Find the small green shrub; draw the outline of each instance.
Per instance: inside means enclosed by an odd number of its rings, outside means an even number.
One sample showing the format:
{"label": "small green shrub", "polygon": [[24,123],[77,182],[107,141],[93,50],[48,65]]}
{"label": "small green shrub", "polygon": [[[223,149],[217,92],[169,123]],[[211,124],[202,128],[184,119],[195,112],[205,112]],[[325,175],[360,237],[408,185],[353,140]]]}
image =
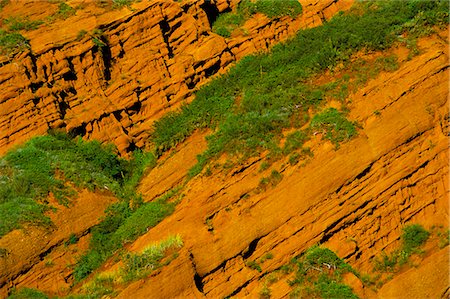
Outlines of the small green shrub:
{"label": "small green shrub", "polygon": [[146,248],[141,254],[137,253],[130,253],[126,254],[123,258],[124,264],[124,277],[125,281],[129,281],[138,279],[144,277],[153,271],[162,266],[161,262],[169,249],[180,249],[183,245],[183,241],[179,235],[175,236],[171,236],[164,240],[160,242],[154,244]]}
{"label": "small green shrub", "polygon": [[334,279],[330,278],[328,275],[321,274],[318,279],[314,284],[315,290],[320,294],[320,298],[327,299],[334,299],[338,298],[345,299],[358,299],[359,297],[355,295],[350,287],[344,284],[338,282]]}
{"label": "small green shrub", "polygon": [[78,238],[73,232],[69,237],[67,241],[64,243],[66,247],[67,246],[72,245],[77,243],[79,239]]}
{"label": "small green shrub", "polygon": [[219,15],[219,16],[214,23],[212,27],[212,31],[224,37],[230,37],[232,32],[236,29],[240,27],[245,21],[245,17],[241,14],[235,13],[229,12],[231,13],[226,13]]}
{"label": "small green shrub", "polygon": [[82,29],[83,30],[81,30],[78,32],[76,40],[79,41],[88,33],[87,31]]}
{"label": "small green shrub", "polygon": [[295,277],[287,282],[293,289],[289,296],[292,298],[302,297],[321,298],[358,298],[352,291],[350,287],[342,283],[342,274],[349,272],[356,273],[356,271],[347,264],[332,251],[327,248],[315,245],[308,249],[302,254],[292,260],[284,272],[289,273],[295,270]]}
{"label": "small green shrub", "polygon": [[72,7],[66,3],[65,2],[61,2],[58,7],[58,11],[55,13],[54,17],[56,17],[62,19],[66,19],[76,14],[76,9]]}
{"label": "small green shrub", "polygon": [[271,297],[271,291],[269,287],[268,288],[267,284],[264,284],[262,290],[261,288],[259,295],[260,293],[260,298],[267,299]]}
{"label": "small green shrub", "polygon": [[404,226],[403,231],[401,238],[403,243],[403,247],[406,252],[412,252],[416,250],[426,242],[430,234],[427,230],[424,229],[421,225],[417,224],[411,224],[413,225]]}
{"label": "small green shrub", "polygon": [[274,256],[273,253],[269,252],[268,253],[264,255],[264,256],[260,258],[259,262],[262,263],[263,263],[267,260],[273,259]]}
{"label": "small green shrub", "polygon": [[394,254],[389,255],[387,254],[383,251],[380,258],[376,258],[374,261],[375,265],[374,269],[377,271],[385,271],[394,272],[396,268],[398,261],[398,256],[397,252],[392,253]]}
{"label": "small green shrub", "polygon": [[128,7],[136,0],[113,0],[113,8],[121,8],[126,6]]}
{"label": "small green shrub", "polygon": [[304,142],[308,140],[309,138],[307,134],[305,132],[301,131],[296,131],[292,133],[291,133],[286,137],[286,141],[284,145],[283,152],[284,155],[287,155],[292,152],[303,147]]}
{"label": "small green shrub", "polygon": [[289,157],[289,164],[293,166],[294,165],[295,165],[299,162],[301,155],[298,153],[296,152],[292,154]]}
{"label": "small green shrub", "polygon": [[246,264],[246,266],[254,270],[257,270],[258,272],[262,272],[262,269],[260,265],[255,261],[247,261]]}
{"label": "small green shrub", "polygon": [[391,254],[387,254],[383,251],[380,257],[376,257],[374,261],[374,271],[390,272],[394,272],[398,270],[398,266],[405,264],[409,261],[410,256],[414,253],[418,253],[420,248],[426,241],[429,237],[430,233],[426,230],[419,224],[414,224],[403,227],[401,238],[402,242],[401,249],[394,250]]}
{"label": "small green shrub", "polygon": [[305,262],[309,264],[310,265],[317,266],[321,266],[325,263],[330,265],[334,265],[336,267],[340,267],[345,264],[344,263],[334,252],[327,248],[322,247],[318,246],[313,246],[306,251],[304,258]]}
{"label": "small green shrub", "polygon": [[16,32],[12,32],[12,33],[0,29],[0,54],[3,55],[12,55],[22,51],[29,48],[29,43],[27,39],[20,34]]}
{"label": "small green shrub", "polygon": [[15,290],[6,298],[11,299],[48,299],[49,297],[43,293],[38,290],[30,288],[22,288],[18,290]]}
{"label": "small green shrub", "polygon": [[356,135],[357,133],[355,124],[346,119],[343,114],[334,108],[329,108],[321,113],[314,116],[311,122],[310,128],[318,130],[323,130],[325,133],[325,138],[331,141],[338,147],[340,142],[346,141]]}
{"label": "small green shrub", "polygon": [[42,23],[43,25],[43,21],[38,20],[32,21],[27,18],[17,17],[10,17],[3,20],[3,23],[7,25],[10,31],[18,31],[23,30],[28,31],[37,29]]}

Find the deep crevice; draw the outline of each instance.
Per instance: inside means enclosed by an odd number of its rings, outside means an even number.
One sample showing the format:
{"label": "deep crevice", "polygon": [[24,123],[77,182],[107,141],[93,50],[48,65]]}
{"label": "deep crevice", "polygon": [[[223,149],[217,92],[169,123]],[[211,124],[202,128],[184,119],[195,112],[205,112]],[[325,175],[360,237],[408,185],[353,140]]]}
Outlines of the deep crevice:
{"label": "deep crevice", "polygon": [[32,101],[35,107],[40,101],[40,98],[38,97],[34,97],[32,100]]}
{"label": "deep crevice", "polygon": [[86,126],[88,126],[84,123],[83,122],[80,126],[72,128],[69,130],[68,135],[72,138],[74,138],[78,136],[82,136],[86,135],[87,129],[86,131]]}
{"label": "deep crevice", "polygon": [[197,289],[200,293],[204,294],[204,285],[202,279],[198,273],[196,267],[196,265],[193,254],[190,251],[189,256],[190,260],[195,273],[193,278],[194,280],[195,285]]}
{"label": "deep crevice", "polygon": [[34,93],[44,85],[44,83],[42,82],[38,82],[36,83],[31,83],[29,86],[32,92],[33,93]]}
{"label": "deep crevice", "polygon": [[69,67],[70,71],[63,74],[63,79],[66,81],[73,81],[77,80],[77,77],[73,63],[71,59],[67,59],[67,60]]}
{"label": "deep crevice", "polygon": [[250,242],[250,243],[247,250],[244,252],[243,252],[242,256],[244,259],[248,259],[254,252],[256,249],[258,243],[262,237],[259,237]]}
{"label": "deep crevice", "polygon": [[230,298],[236,295],[252,281],[250,280],[247,281],[236,289],[228,296],[224,297],[226,298]]}
{"label": "deep crevice", "polygon": [[139,113],[142,107],[142,103],[139,101],[138,101],[133,104],[133,105],[126,109],[127,113],[130,115],[134,114]]}
{"label": "deep crevice", "polygon": [[206,79],[207,78],[215,74],[220,70],[221,66],[221,62],[219,59],[218,61],[208,68],[204,70],[205,74]]}
{"label": "deep crevice", "polygon": [[119,40],[120,51],[119,52],[117,57],[120,59],[124,57],[125,53],[123,46],[123,42]]}
{"label": "deep crevice", "polygon": [[[365,208],[371,201],[372,200],[366,200],[349,214],[347,214],[342,217],[341,217],[335,221],[330,225],[323,231],[323,234],[319,242],[320,243],[322,244],[326,242],[330,239],[331,239],[334,234],[340,230],[344,229],[356,223],[360,220],[360,217],[355,217],[353,220],[349,221],[345,221],[346,218],[360,210]],[[341,227],[337,228],[338,224],[342,222],[344,222]]]}
{"label": "deep crevice", "polygon": [[231,176],[236,176],[234,175],[239,174],[243,172],[247,169],[249,168],[260,161],[261,161],[261,158],[259,158],[247,165],[245,165],[232,173]]}
{"label": "deep crevice", "polygon": [[[139,149],[136,144],[133,141],[131,142],[130,143],[126,150],[128,152],[132,152],[138,149]],[[127,131],[126,133],[128,133]]]}
{"label": "deep crevice", "polygon": [[104,39],[105,46],[101,48],[103,62],[104,64],[104,77],[106,81],[109,81],[111,78],[111,67],[112,63],[111,61],[112,57],[111,55],[111,51],[107,43],[106,39]]}
{"label": "deep crevice", "polygon": [[165,19],[160,22],[159,23],[160,28],[162,33],[162,36],[166,45],[168,52],[168,56],[169,58],[173,58],[173,51],[170,45],[169,41],[169,37],[171,30],[169,23],[168,24],[167,19]]}
{"label": "deep crevice", "polygon": [[355,177],[355,180],[359,180],[363,178],[365,176],[370,172],[372,167],[374,163],[373,161],[368,167],[367,167],[360,173]]}
{"label": "deep crevice", "polygon": [[199,292],[203,293],[204,292],[203,289],[204,285],[202,281],[202,279],[197,272],[195,272],[194,277],[194,279],[195,285]]}
{"label": "deep crevice", "polygon": [[116,119],[116,120],[120,122],[122,118],[121,111],[115,111],[114,110],[113,115]]}
{"label": "deep crevice", "polygon": [[211,4],[211,0],[205,0],[205,1],[200,7],[206,14],[210,26],[212,29],[212,26],[215,21],[219,15],[219,11],[217,7],[212,3]]}

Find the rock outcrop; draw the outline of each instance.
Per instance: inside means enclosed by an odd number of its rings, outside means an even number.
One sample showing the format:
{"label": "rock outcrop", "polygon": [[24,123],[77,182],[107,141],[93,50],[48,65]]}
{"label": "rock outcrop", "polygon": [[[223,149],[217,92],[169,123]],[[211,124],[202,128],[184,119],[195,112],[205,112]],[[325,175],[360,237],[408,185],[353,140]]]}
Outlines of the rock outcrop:
{"label": "rock outcrop", "polygon": [[[224,72],[229,65],[246,55],[265,50],[294,34],[299,28],[319,25],[338,11],[349,7],[353,1],[302,1],[304,13],[294,20],[289,17],[271,20],[262,15],[257,15],[244,24],[245,34],[224,38],[211,32],[211,25],[220,13],[231,11],[240,0],[161,1],[144,1],[134,4],[133,10],[124,9],[96,16],[93,3],[82,3],[76,15],[24,34],[30,41],[31,49],[11,59],[5,57],[0,63],[0,154],[34,136],[44,134],[48,129],[61,128],[80,136],[116,144],[120,153],[147,146],[153,122],[163,114],[192,100],[194,91],[215,74]],[[32,12],[43,8],[37,4],[32,7]],[[27,4],[16,4],[26,11]],[[18,12],[14,8],[9,8],[10,13]],[[36,19],[40,14],[33,13],[32,17]]]}

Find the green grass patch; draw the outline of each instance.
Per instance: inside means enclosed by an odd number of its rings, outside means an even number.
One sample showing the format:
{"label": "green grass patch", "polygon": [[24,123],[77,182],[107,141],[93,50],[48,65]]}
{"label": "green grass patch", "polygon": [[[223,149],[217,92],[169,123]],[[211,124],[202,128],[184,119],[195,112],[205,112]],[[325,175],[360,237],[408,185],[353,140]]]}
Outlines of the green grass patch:
{"label": "green grass patch", "polygon": [[[373,51],[386,49],[398,41],[398,36],[414,27],[404,25],[420,14],[445,15],[448,9],[444,1],[429,2],[425,5],[414,1],[381,1],[359,3],[351,12],[341,13],[322,26],[299,31],[296,37],[285,43],[275,46],[270,53],[245,57],[224,75],[203,86],[196,94],[194,101],[177,111],[168,114],[155,123],[152,138],[158,155],[180,143],[197,129],[209,128],[214,131],[207,139],[208,149],[198,157],[198,162],[189,173],[191,177],[198,175],[209,162],[225,153],[240,159],[257,155],[266,150],[274,157],[282,157],[278,146],[283,137],[283,129],[300,128],[310,121],[309,113],[319,111],[324,99],[334,92],[339,100],[345,101],[350,89],[348,79],[330,87],[308,85],[309,78],[329,69],[333,69],[338,63],[349,63],[352,54],[361,50]],[[325,130],[327,138],[337,145],[356,135],[356,128],[354,123],[345,119],[345,112],[329,109],[317,115],[312,121],[313,127]],[[393,70],[397,67],[395,57],[378,60],[379,69]],[[442,18],[430,18],[427,27],[437,24]],[[311,128],[306,132],[308,137],[315,131]]]}
{"label": "green grass patch", "polygon": [[246,15],[252,15],[258,13],[263,14],[272,19],[287,16],[295,17],[302,13],[302,7],[298,0],[286,0],[282,1],[274,0],[258,0],[256,1],[244,1],[240,4],[239,9]]}
{"label": "green grass patch", "polygon": [[311,128],[314,130],[321,130],[325,133],[324,137],[334,143],[338,147],[341,142],[348,140],[357,134],[356,127],[355,123],[351,122],[345,118],[343,113],[334,108],[330,108],[314,116],[311,122]]}
{"label": "green grass patch", "polygon": [[[153,271],[164,265],[162,262],[165,257],[168,250],[173,249],[179,249],[184,245],[180,236],[172,236],[160,242],[147,247],[142,253],[129,253],[123,256],[124,266],[124,280],[129,281],[136,280],[146,276]],[[177,256],[176,255],[164,262],[166,263],[170,262],[170,261]]]}
{"label": "green grass patch", "polygon": [[282,1],[276,0],[259,0],[255,1],[242,1],[237,7],[236,11],[224,13],[218,16],[212,26],[212,31],[224,37],[230,37],[232,32],[240,27],[253,15],[257,13],[263,14],[272,19],[273,19],[289,15],[289,16],[294,17],[302,13],[302,5],[296,0],[286,0]]}
{"label": "green grass patch", "polygon": [[[4,215],[0,220],[0,236],[25,224],[51,226],[51,221],[44,213],[51,208],[46,202],[51,192],[61,204],[69,205],[79,188],[87,188],[93,191],[102,190],[112,192],[121,200],[109,207],[103,220],[91,230],[92,236],[89,249],[79,260],[74,270],[75,281],[83,279],[126,243],[131,242],[173,212],[175,204],[168,201],[180,192],[180,187],[162,196],[159,200],[143,204],[141,196],[136,193],[136,187],[145,170],[155,165],[156,159],[153,154],[135,151],[130,159],[126,160],[118,157],[114,147],[94,141],[87,142],[79,138],[74,140],[64,133],[50,132],[53,134],[33,138],[25,144],[6,154],[0,161],[0,214]],[[76,235],[71,235],[65,244],[70,245],[78,241]]]}

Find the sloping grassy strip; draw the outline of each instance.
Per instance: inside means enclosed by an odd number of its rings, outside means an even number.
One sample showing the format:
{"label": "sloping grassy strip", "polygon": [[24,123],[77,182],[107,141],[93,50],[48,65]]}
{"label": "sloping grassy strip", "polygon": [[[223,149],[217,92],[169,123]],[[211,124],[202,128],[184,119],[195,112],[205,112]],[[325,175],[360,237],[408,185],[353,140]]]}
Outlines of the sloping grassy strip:
{"label": "sloping grassy strip", "polygon": [[77,282],[87,276],[124,244],[132,241],[173,212],[174,204],[167,201],[179,192],[179,188],[167,193],[158,200],[144,204],[135,189],[146,167],[154,166],[155,157],[150,153],[135,152],[130,160],[121,159],[115,154],[113,146],[104,146],[96,141],[87,142],[80,139],[73,139],[63,133],[54,132],[49,135],[34,138],[22,146],[6,154],[0,161],[0,221],[0,237],[24,224],[43,225],[51,225],[51,220],[43,214],[52,207],[48,205],[47,198],[51,192],[60,203],[68,205],[76,193],[76,188],[88,188],[92,190],[110,190],[121,200],[106,209],[106,215],[99,225],[91,229],[92,237],[89,251],[80,258],[74,271]]}
{"label": "sloping grassy strip", "polygon": [[[191,170],[191,175],[197,175],[209,161],[225,152],[244,156],[256,154],[262,150],[276,150],[285,128],[299,128],[309,122],[309,113],[311,109],[317,111],[324,97],[324,89],[307,85],[308,78],[334,67],[338,63],[348,61],[352,53],[364,49],[368,51],[385,49],[391,46],[402,32],[419,32],[425,27],[429,28],[435,24],[448,24],[448,3],[444,1],[373,1],[359,4],[346,14],[340,14],[320,27],[300,31],[296,37],[286,43],[275,46],[270,53],[247,57],[242,60],[226,74],[205,85],[197,92],[195,100],[191,104],[184,106],[177,112],[170,113],[155,123],[153,139],[158,154],[170,149],[190,135],[198,128],[211,128],[216,131],[208,138],[208,149],[199,158],[199,163]],[[345,114],[340,111],[323,111],[324,115],[315,117],[309,129],[305,133],[309,136],[319,127],[326,130],[326,136],[338,143],[354,136],[356,132],[354,124],[345,120]],[[338,126],[340,133],[330,131]]]}
{"label": "sloping grassy strip", "polygon": [[116,251],[122,248],[125,243],[131,242],[151,228],[173,212],[175,205],[174,203],[169,203],[164,199],[160,199],[156,201],[143,204],[135,210],[132,210],[127,202],[112,205],[107,211],[107,215],[101,223],[92,229],[92,237],[88,252],[81,256],[76,265],[73,273],[76,281],[80,281],[86,277],[96,269],[112,255]]}

